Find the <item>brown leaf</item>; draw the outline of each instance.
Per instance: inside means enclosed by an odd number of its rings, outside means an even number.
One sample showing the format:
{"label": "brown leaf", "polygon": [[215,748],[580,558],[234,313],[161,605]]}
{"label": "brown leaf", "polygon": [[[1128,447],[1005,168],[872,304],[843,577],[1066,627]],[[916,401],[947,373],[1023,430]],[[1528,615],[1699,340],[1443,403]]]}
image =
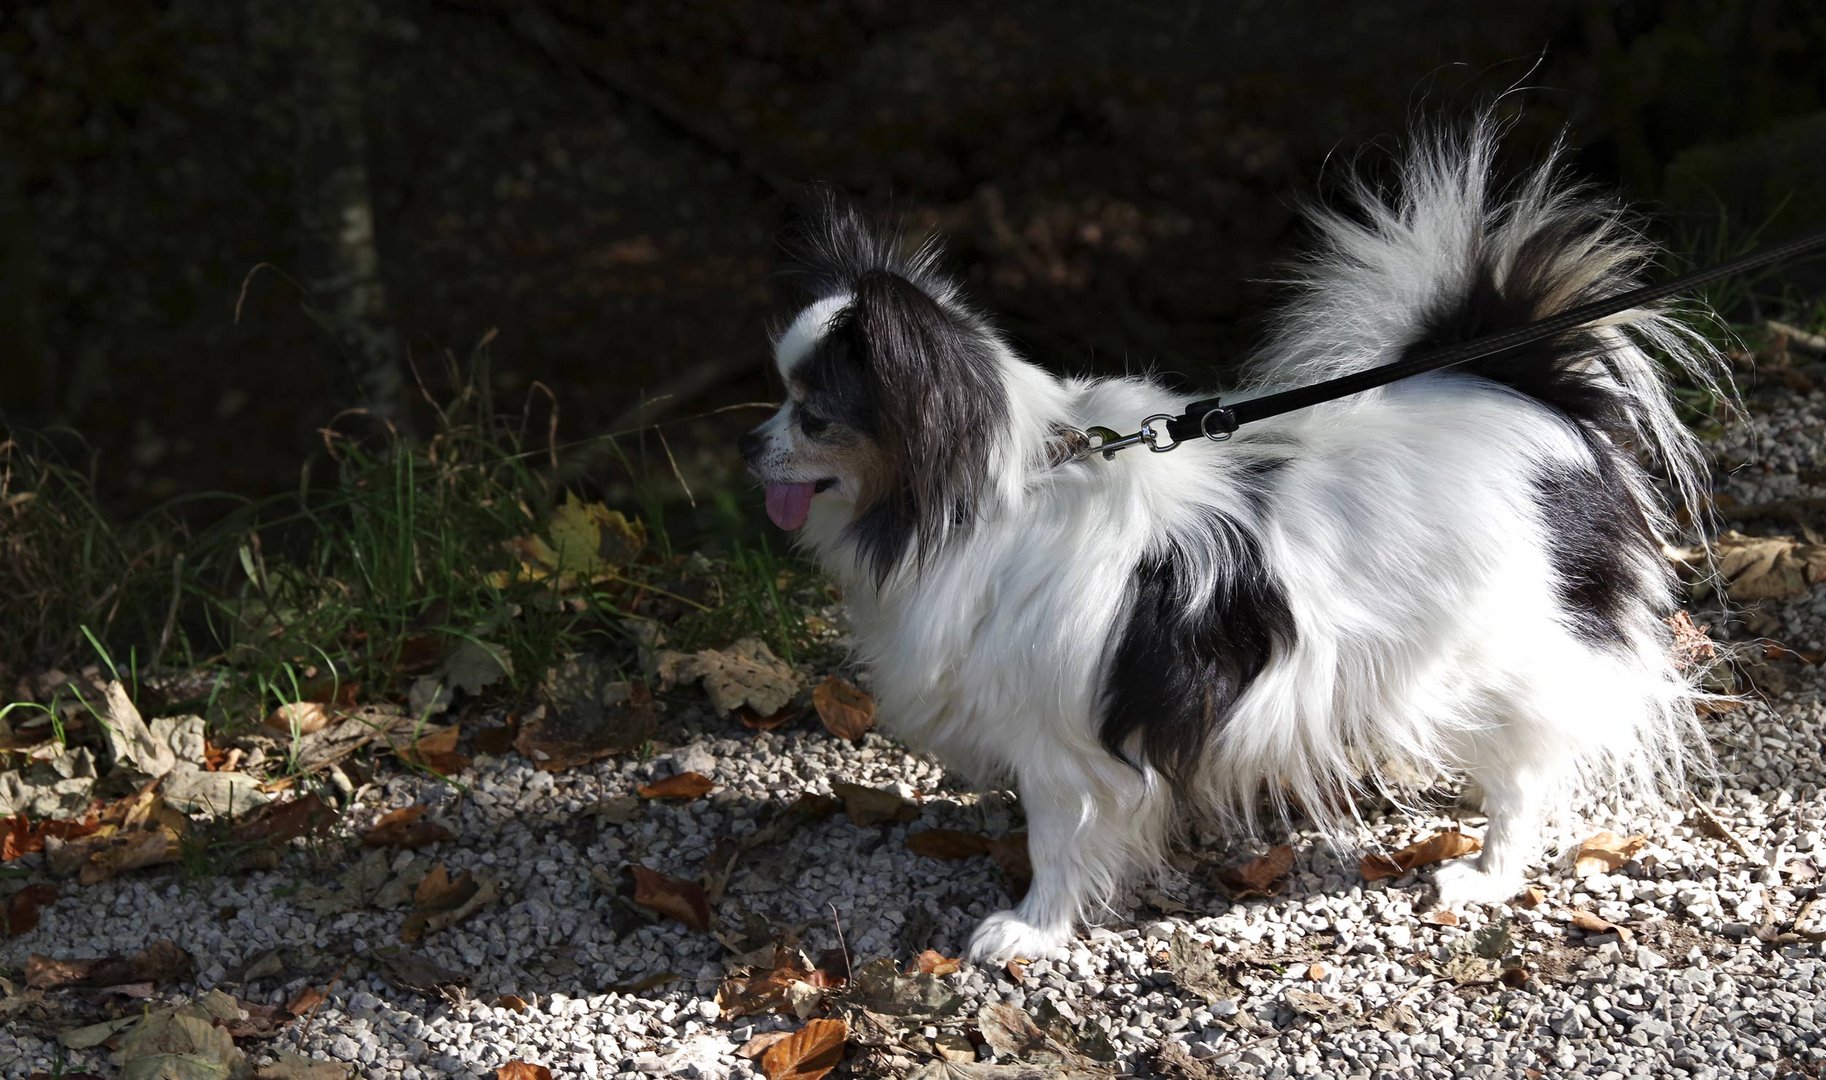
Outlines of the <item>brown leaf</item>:
{"label": "brown leaf", "polygon": [[724,1016],[739,1016],[770,1012],[791,1012],[796,1001],[806,996],[799,988],[803,986],[819,991],[826,988],[828,980],[796,951],[782,946],[775,946],[773,967],[763,971],[755,971],[725,979],[719,987],[716,998]]}
{"label": "brown leaf", "polygon": [[451,838],[453,834],[447,828],[433,821],[421,820],[428,807],[423,804],[399,808],[384,815],[362,837],[363,846],[417,849],[442,840]]}
{"label": "brown leaf", "polygon": [[961,959],[945,957],[935,950],[924,950],[915,960],[917,971],[941,977],[956,973],[961,967]]}
{"label": "brown leaf", "polygon": [[634,903],[676,920],[696,930],[708,930],[712,916],[703,885],[667,876],[642,866],[631,867],[635,880]]}
{"label": "brown leaf", "polygon": [[264,726],[280,734],[289,736],[295,733],[299,735],[311,734],[320,731],[329,725],[332,718],[330,710],[325,704],[313,701],[300,701],[283,704],[263,722]]}
{"label": "brown leaf", "polygon": [[812,696],[813,705],[826,729],[835,736],[854,742],[858,741],[875,726],[876,703],[870,695],[836,675],[830,675],[814,689]]}
{"label": "brown leaf", "polygon": [[1294,856],[1291,846],[1281,845],[1272,849],[1264,855],[1241,865],[1217,873],[1218,880],[1228,891],[1232,900],[1271,896],[1277,893],[1293,866]]}
{"label": "brown leaf", "polygon": [[511,994],[501,994],[496,1001],[497,1006],[508,1009],[517,1013],[524,1012],[530,1008],[530,1003],[520,996]]}
{"label": "brown leaf", "polygon": [[1009,959],[1005,966],[1006,972],[1012,981],[1018,985],[1024,984],[1026,977],[1026,968],[1027,962],[1017,957]]}
{"label": "brown leaf", "polygon": [[892,790],[871,788],[855,784],[839,782],[832,785],[832,792],[843,801],[846,813],[854,824],[861,827],[869,827],[890,822],[911,822],[919,817],[920,809]]}
{"label": "brown leaf", "polygon": [[1410,844],[1388,855],[1373,853],[1362,858],[1360,868],[1366,882],[1399,876],[1418,867],[1437,863],[1481,850],[1481,841],[1455,830],[1446,830]]}
{"label": "brown leaf", "polygon": [[538,707],[523,717],[513,747],[543,772],[563,771],[615,754],[636,750],[657,733],[658,719],[651,689],[644,683],[617,682],[601,689],[594,699],[583,705],[561,709]]}
{"label": "brown leaf", "polygon": [[189,954],[169,940],[158,940],[130,958],[112,957],[66,961],[61,961],[38,955],[28,957],[26,968],[26,984],[36,989],[58,989],[71,986],[112,986],[137,982],[162,982],[186,978],[195,970]]}
{"label": "brown leaf", "polygon": [[81,885],[90,886],[130,871],[175,862],[181,853],[180,835],[161,826],[149,829],[138,829],[81,838],[60,848],[51,859],[51,869],[56,873],[75,876]]}
{"label": "brown leaf", "polygon": [[1566,921],[1572,926],[1585,932],[1594,934],[1615,933],[1622,939],[1627,941],[1633,938],[1633,932],[1628,928],[1611,922],[1589,911],[1575,909],[1566,912]]}
{"label": "brown leaf", "polygon": [[38,925],[40,908],[50,905],[59,897],[56,888],[50,884],[37,883],[27,885],[7,898],[4,910],[0,912],[0,936],[15,937],[25,934]]}
{"label": "brown leaf", "polygon": [[1458,914],[1448,909],[1442,909],[1430,912],[1421,916],[1421,922],[1424,924],[1444,927],[1460,925],[1461,920]]}
{"label": "brown leaf", "polygon": [[1647,843],[1649,839],[1643,835],[1620,837],[1606,830],[1589,838],[1579,844],[1574,861],[1574,876],[1579,877],[1611,872],[1631,862]]}
{"label": "brown leaf", "polygon": [[1684,672],[1705,667],[1716,658],[1717,650],[1709,634],[1709,626],[1698,626],[1687,611],[1681,610],[1664,620],[1672,631],[1673,639],[1669,650],[1677,666]]}
{"label": "brown leaf", "polygon": [[1307,967],[1306,976],[1309,981],[1321,981],[1328,975],[1328,970],[1323,963],[1313,962]]}
{"label": "brown leaf", "polygon": [[0,818],[0,862],[12,861],[25,855],[43,851],[46,838],[68,840],[90,835],[99,829],[102,823],[98,813],[92,809],[83,819],[31,821],[23,811],[7,818]]}
{"label": "brown leaf", "polygon": [[419,941],[424,935],[453,925],[496,900],[499,894],[493,882],[475,880],[467,870],[454,879],[450,877],[444,863],[438,862],[414,890],[414,911],[407,919],[401,930],[401,939],[412,944]]}
{"label": "brown leaf", "polygon": [[737,707],[732,714],[747,729],[763,731],[773,731],[798,718],[803,710],[790,703],[771,715],[762,716],[753,709],[745,705]]}
{"label": "brown leaf", "polygon": [[1528,886],[1516,901],[1521,907],[1532,909],[1540,907],[1545,901],[1545,892],[1537,886]]}
{"label": "brown leaf", "polygon": [[279,845],[301,837],[326,834],[338,819],[339,813],[328,805],[314,792],[283,803],[269,803],[248,816],[235,827],[232,838],[241,843]]}
{"label": "brown leaf", "polygon": [[498,1068],[496,1075],[497,1080],[552,1080],[552,1073],[545,1066],[533,1064],[518,1060],[513,1060]]}
{"label": "brown leaf", "polygon": [[848,1034],[847,1026],[842,1020],[816,1019],[810,1021],[802,1028],[767,1049],[761,1056],[760,1067],[767,1080],[818,1080],[833,1070],[840,1061]]}
{"label": "brown leaf", "polygon": [[655,656],[655,667],[663,688],[674,684],[701,681],[705,693],[720,712],[733,713],[738,707],[747,706],[760,715],[771,716],[787,706],[798,691],[799,676],[792,666],[777,658],[762,640],[750,637],[739,640],[725,650],[702,650],[694,654],[663,651]]}
{"label": "brown leaf", "polygon": [[1713,555],[1727,594],[1735,601],[1796,599],[1807,595],[1813,587],[1826,581],[1826,545],[1802,542],[1783,537],[1752,537],[1732,530],[1716,540],[1713,546]]}
{"label": "brown leaf", "polygon": [[428,727],[414,733],[409,743],[403,748],[395,747],[401,758],[409,764],[422,767],[441,776],[447,776],[461,772],[469,766],[470,759],[456,750],[460,731],[456,723],[442,728]]}
{"label": "brown leaf", "polygon": [[327,1000],[327,994],[315,986],[307,985],[294,994],[286,1003],[285,1010],[295,1017],[301,1017],[314,1012]]}
{"label": "brown leaf", "polygon": [[929,829],[910,834],[906,842],[907,849],[915,854],[930,858],[946,860],[959,860],[989,853],[991,844],[990,838],[977,834],[947,829]]}
{"label": "brown leaf", "polygon": [[484,727],[476,731],[472,737],[472,743],[477,752],[493,755],[502,755],[513,749],[519,730],[519,717],[510,713],[506,723]]}
{"label": "brown leaf", "polygon": [[685,771],[647,785],[638,786],[637,792],[642,798],[653,799],[688,800],[699,798],[711,791],[716,785],[710,779],[694,771]]}

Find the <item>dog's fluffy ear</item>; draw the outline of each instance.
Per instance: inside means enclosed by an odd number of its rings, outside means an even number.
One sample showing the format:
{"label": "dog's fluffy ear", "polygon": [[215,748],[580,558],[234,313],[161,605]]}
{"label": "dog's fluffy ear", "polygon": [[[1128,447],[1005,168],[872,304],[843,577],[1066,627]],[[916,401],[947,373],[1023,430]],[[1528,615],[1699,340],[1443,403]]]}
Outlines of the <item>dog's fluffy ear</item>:
{"label": "dog's fluffy ear", "polygon": [[779,291],[776,300],[784,313],[794,314],[809,302],[850,289],[862,274],[874,268],[899,268],[905,261],[897,256],[895,237],[878,233],[854,203],[826,184],[807,184],[789,196],[780,235]]}
{"label": "dog's fluffy ear", "polygon": [[842,318],[842,328],[875,389],[880,427],[878,440],[898,475],[897,493],[861,514],[854,527],[879,579],[887,576],[910,544],[919,558],[935,551],[952,527],[967,522],[974,514],[989,476],[991,448],[1006,417],[1006,393],[1001,383],[994,342],[984,328],[915,281],[887,269],[869,269],[852,282],[853,303]]}

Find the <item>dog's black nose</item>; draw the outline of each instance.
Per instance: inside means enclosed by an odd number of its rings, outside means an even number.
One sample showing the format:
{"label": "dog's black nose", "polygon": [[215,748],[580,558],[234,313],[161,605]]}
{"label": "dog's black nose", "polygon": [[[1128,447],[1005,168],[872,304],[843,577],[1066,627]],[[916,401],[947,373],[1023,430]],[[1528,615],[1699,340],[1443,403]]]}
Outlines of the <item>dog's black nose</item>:
{"label": "dog's black nose", "polygon": [[742,435],[738,442],[738,449],[745,462],[752,463],[761,453],[764,447],[764,441],[756,432],[751,431]]}

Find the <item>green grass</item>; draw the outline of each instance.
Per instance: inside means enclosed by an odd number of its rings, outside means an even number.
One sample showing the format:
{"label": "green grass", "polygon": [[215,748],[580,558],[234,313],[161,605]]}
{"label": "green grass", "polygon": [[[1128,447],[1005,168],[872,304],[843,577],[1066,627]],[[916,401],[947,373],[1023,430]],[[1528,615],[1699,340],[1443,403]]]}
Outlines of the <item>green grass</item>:
{"label": "green grass", "polygon": [[[199,711],[217,728],[258,722],[288,702],[351,696],[363,701],[404,701],[415,678],[436,673],[440,658],[465,641],[487,644],[511,673],[487,691],[501,697],[524,697],[563,655],[597,644],[633,658],[624,615],[660,620],[673,647],[709,647],[757,633],[784,657],[797,656],[811,636],[801,602],[783,590],[816,587],[807,569],[760,546],[724,541],[725,556],[686,555],[666,532],[658,498],[636,487],[647,513],[641,550],[587,576],[520,573],[530,537],[563,551],[550,534],[551,512],[568,495],[557,482],[557,448],[529,435],[523,414],[502,415],[485,389],[485,357],[452,373],[453,395],[430,403],[436,420],[424,439],[326,434],[326,449],[303,468],[296,492],[259,501],[226,500],[223,511],[199,527],[196,501],[162,508],[134,521],[116,522],[97,504],[91,474],[71,467],[55,450],[68,442],[18,436],[0,444],[0,656],[13,666],[0,694],[21,674],[89,665],[127,685],[137,701],[156,672],[204,670],[208,692],[153,704],[165,711]],[[609,456],[642,475],[615,444]],[[732,503],[718,506],[727,524],[737,517]]]}

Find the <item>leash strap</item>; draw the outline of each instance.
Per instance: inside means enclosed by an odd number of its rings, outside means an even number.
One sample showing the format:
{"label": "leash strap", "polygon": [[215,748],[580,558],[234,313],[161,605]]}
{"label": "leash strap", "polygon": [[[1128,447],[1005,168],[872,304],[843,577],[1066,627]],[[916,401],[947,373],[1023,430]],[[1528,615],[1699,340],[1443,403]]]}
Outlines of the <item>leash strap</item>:
{"label": "leash strap", "polygon": [[[1352,395],[1407,378],[1498,355],[1585,324],[1731,276],[1792,259],[1826,247],[1825,229],[1660,284],[1645,286],[1597,300],[1543,320],[1410,356],[1393,362],[1321,382],[1228,405],[1218,397],[1193,401],[1177,416],[1158,414],[1144,419],[1139,432],[1124,437],[1105,427],[1088,428],[1088,435],[1101,437],[1103,442],[1088,446],[1079,457],[1101,452],[1110,459],[1116,451],[1140,443],[1159,453],[1173,449],[1183,442],[1201,437],[1217,441],[1228,439],[1240,426]],[[1172,441],[1159,440],[1163,431]]]}

